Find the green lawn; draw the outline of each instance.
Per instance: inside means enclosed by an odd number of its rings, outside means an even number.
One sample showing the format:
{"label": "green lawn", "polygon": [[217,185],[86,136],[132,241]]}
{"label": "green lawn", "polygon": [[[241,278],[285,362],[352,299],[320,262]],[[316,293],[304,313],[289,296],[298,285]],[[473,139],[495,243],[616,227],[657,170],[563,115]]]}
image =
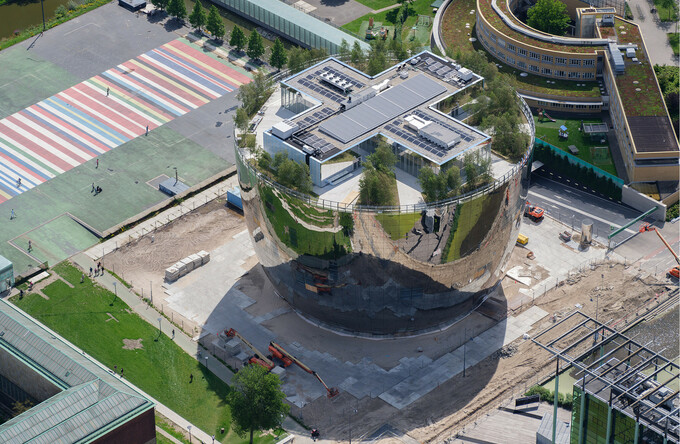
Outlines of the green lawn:
{"label": "green lawn", "polygon": [[[429,30],[431,30],[431,25],[427,27],[419,25],[415,31],[411,29],[417,24],[419,15],[425,15],[433,17],[431,6],[432,0],[413,0],[411,6],[414,11],[407,19],[402,26],[402,41],[409,41],[411,34],[415,34],[415,40],[424,45],[429,45]],[[374,18],[374,28],[379,29],[380,24],[390,28],[390,34],[388,38],[392,37],[394,22],[389,19],[394,18],[396,9],[375,14],[369,13],[342,26],[345,29],[364,38],[370,16]],[[365,4],[383,2],[383,0],[365,0],[360,2]],[[389,6],[392,1],[384,6]]]}
{"label": "green lawn", "polygon": [[[618,177],[609,149],[609,145],[607,139],[603,144],[599,140],[593,141],[579,130],[581,119],[575,119],[566,120],[562,119],[556,119],[556,123],[546,120],[540,123],[538,117],[534,117],[536,125],[536,137],[549,143],[571,154],[568,148],[569,145],[574,145],[578,148],[579,152],[576,156],[584,161]],[[558,135],[558,128],[562,125],[568,126],[569,139],[561,139]],[[592,120],[582,120],[587,123],[602,122],[598,119]],[[594,147],[608,147],[605,149],[594,149]]]}
{"label": "green lawn", "polygon": [[386,7],[394,5],[397,3],[396,0],[356,0],[360,3],[374,10],[378,10]]}
{"label": "green lawn", "polygon": [[680,53],[680,33],[674,32],[676,33],[670,33],[666,34],[668,35],[669,42],[675,55],[679,55]]}
{"label": "green lawn", "polygon": [[[231,414],[225,399],[229,390],[227,385],[186,353],[167,336],[158,334],[158,329],[145,321],[112,293],[104,289],[86,277],[83,284],[79,284],[81,272],[70,264],[62,263],[52,270],[72,284],[74,289],[59,279],[43,289],[49,301],[37,294],[30,294],[19,300],[17,296],[10,300],[19,307],[110,368],[115,365],[125,370],[125,377],[141,389],[207,433],[221,437],[221,443],[247,443],[231,430]],[[142,339],[143,349],[129,350],[123,349],[123,339]],[[258,438],[259,443],[273,443],[273,437]],[[222,426],[228,432],[223,436],[218,432]],[[189,374],[194,374],[193,382],[189,383]]]}
{"label": "green lawn", "polygon": [[262,200],[267,217],[279,239],[290,248],[301,255],[309,255],[324,258],[334,258],[338,254],[344,254],[341,250],[352,251],[349,239],[343,232],[317,231],[306,228],[297,222],[283,206],[280,200],[270,187],[262,185],[260,189]]}
{"label": "green lawn", "polygon": [[332,158],[325,162],[325,164],[331,164],[349,161],[354,161],[357,157],[361,157],[357,154],[355,154],[350,150],[348,150]]}
{"label": "green lawn", "polygon": [[654,4],[657,9],[657,12],[661,21],[667,21],[674,22],[678,20],[678,7],[676,1],[673,2],[670,8],[667,8],[662,5],[663,1],[661,0],[654,0]]}
{"label": "green lawn", "polygon": [[389,234],[392,240],[398,240],[406,237],[406,233],[412,229],[417,221],[421,218],[421,213],[408,213],[406,214],[377,214],[376,218],[380,223],[385,231]]}

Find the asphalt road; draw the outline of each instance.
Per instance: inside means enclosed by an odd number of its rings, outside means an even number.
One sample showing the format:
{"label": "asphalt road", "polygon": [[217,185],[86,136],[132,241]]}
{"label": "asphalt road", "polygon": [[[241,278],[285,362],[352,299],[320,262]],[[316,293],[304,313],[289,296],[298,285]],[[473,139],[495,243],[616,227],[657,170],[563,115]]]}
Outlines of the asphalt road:
{"label": "asphalt road", "polygon": [[[585,219],[590,219],[593,223],[594,235],[600,238],[602,242],[606,243],[606,237],[610,232],[610,226],[620,227],[638,216],[642,213],[625,205],[609,201],[536,175],[532,175],[531,184],[528,197],[528,201],[541,207],[552,217],[570,226],[576,227],[580,230],[581,222]],[[637,226],[632,226],[616,236],[615,240],[619,241],[637,232]]]}

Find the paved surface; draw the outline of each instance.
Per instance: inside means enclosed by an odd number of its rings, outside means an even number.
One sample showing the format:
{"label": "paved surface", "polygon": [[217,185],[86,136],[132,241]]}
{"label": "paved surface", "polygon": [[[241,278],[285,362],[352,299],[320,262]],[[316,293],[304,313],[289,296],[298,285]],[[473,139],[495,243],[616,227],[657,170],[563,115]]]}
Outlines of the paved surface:
{"label": "paved surface", "polygon": [[654,6],[653,1],[649,0],[630,0],[628,2],[634,17],[634,21],[639,25],[646,44],[647,51],[653,64],[658,64],[677,65],[679,57],[674,55],[671,47],[668,41],[667,33],[676,31],[675,23],[671,22],[661,22],[657,13],[652,14],[650,11]]}
{"label": "paved surface", "polygon": [[312,10],[312,15],[326,19],[337,26],[341,26],[374,11],[370,8],[354,0],[305,0],[305,2],[315,9]]}
{"label": "paved surface", "polygon": [[[583,220],[587,218],[593,221],[594,229],[594,234],[602,243],[607,244],[607,236],[610,232],[610,225],[620,227],[641,214],[638,210],[597,197],[590,194],[532,174],[532,183],[530,187],[528,200],[544,208],[550,216],[570,226],[580,227]],[[636,232],[636,227],[631,227],[614,239],[620,240]]]}

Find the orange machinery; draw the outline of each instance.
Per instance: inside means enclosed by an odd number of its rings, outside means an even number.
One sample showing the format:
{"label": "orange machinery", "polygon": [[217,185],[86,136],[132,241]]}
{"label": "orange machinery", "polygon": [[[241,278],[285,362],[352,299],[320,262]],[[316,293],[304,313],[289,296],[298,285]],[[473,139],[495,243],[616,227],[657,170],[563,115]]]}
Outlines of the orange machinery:
{"label": "orange machinery", "polygon": [[660,231],[649,223],[645,222],[640,226],[639,231],[641,233],[650,231],[654,231],[673,256],[678,264],[678,265],[667,271],[667,276],[676,278],[676,279],[680,278],[680,259],[677,253],[672,249],[670,245],[661,234]]}
{"label": "orange machinery", "polygon": [[318,373],[311,369],[299,360],[294,356],[286,351],[283,347],[274,342],[270,342],[269,348],[270,350],[274,349],[278,351],[280,354],[288,359],[292,362],[296,364],[305,371],[315,376],[324,387],[327,391],[327,398],[333,398],[339,394],[339,390],[334,387],[328,387],[326,384],[318,374]]}
{"label": "orange machinery", "polygon": [[275,365],[268,357],[263,354],[248,341],[232,328],[224,331],[225,335],[228,337],[235,337],[239,338],[242,342],[254,352],[254,355],[249,358],[248,361],[249,364],[256,364],[261,366],[269,371],[273,369]]}

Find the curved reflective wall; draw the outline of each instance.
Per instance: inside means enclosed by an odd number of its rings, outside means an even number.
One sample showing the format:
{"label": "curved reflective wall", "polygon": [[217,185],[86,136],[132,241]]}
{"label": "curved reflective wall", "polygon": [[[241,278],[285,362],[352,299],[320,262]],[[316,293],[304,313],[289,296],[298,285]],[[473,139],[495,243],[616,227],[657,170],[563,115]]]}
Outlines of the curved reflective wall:
{"label": "curved reflective wall", "polygon": [[236,155],[245,218],[260,262],[279,294],[304,316],[323,325],[355,334],[389,335],[414,333],[444,326],[467,314],[483,301],[489,290],[497,284],[517,238],[528,186],[530,154],[495,186],[470,198],[408,212],[367,211],[324,208],[258,174],[237,148]]}

